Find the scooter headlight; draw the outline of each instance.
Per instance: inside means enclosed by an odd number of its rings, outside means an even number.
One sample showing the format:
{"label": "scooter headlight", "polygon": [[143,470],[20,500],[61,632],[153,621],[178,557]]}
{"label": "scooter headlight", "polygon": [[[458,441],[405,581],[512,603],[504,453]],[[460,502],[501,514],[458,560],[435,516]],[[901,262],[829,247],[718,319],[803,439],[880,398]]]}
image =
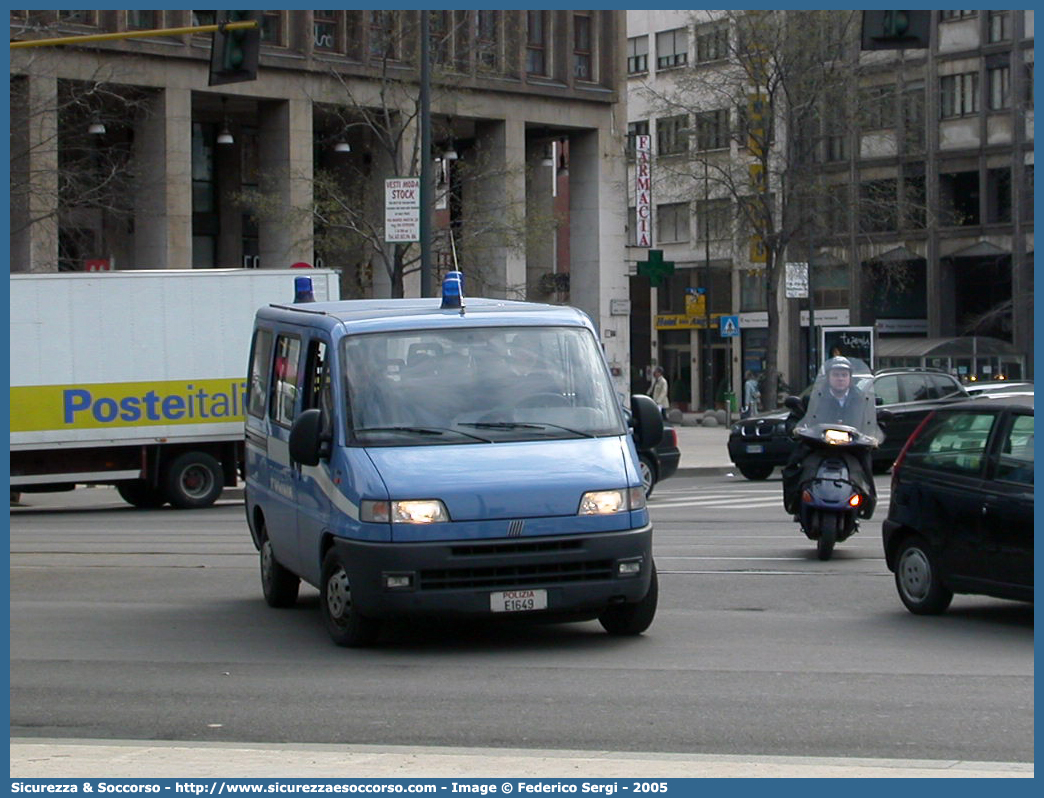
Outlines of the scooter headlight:
{"label": "scooter headlight", "polygon": [[852,438],[851,434],[845,430],[827,429],[824,433],[824,438],[827,443],[832,444],[847,444],[851,442]]}

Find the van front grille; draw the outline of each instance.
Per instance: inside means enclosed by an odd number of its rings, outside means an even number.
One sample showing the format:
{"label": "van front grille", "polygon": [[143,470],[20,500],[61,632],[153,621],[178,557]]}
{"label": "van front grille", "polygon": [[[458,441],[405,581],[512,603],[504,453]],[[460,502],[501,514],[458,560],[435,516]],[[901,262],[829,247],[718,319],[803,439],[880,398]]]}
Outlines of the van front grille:
{"label": "van front grille", "polygon": [[471,568],[466,567],[424,570],[420,572],[419,589],[426,590],[485,589],[507,589],[532,586],[607,580],[612,577],[613,560],[598,560],[594,561],[530,563]]}

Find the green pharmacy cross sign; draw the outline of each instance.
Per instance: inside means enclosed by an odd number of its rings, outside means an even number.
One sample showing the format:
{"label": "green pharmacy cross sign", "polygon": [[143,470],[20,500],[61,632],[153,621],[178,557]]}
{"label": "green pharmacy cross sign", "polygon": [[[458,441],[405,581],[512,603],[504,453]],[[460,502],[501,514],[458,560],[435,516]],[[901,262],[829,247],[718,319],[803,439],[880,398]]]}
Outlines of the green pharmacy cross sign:
{"label": "green pharmacy cross sign", "polygon": [[663,261],[663,250],[653,249],[648,250],[648,261],[637,261],[638,274],[648,276],[651,284],[658,287],[666,276],[674,273],[675,269],[675,265],[673,261]]}

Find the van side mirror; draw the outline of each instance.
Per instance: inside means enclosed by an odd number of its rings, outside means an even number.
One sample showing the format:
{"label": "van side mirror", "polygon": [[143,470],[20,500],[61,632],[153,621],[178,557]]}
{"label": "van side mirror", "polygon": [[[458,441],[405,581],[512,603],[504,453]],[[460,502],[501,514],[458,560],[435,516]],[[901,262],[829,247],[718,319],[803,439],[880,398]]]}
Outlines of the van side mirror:
{"label": "van side mirror", "polygon": [[320,409],[313,408],[304,411],[297,416],[292,425],[289,440],[289,453],[293,461],[310,466],[318,465],[320,458],[321,432],[322,424]]}
{"label": "van side mirror", "polygon": [[662,441],[664,425],[660,408],[649,396],[638,394],[631,396],[631,423],[634,429],[634,437],[636,445],[639,450],[647,451],[656,447]]}

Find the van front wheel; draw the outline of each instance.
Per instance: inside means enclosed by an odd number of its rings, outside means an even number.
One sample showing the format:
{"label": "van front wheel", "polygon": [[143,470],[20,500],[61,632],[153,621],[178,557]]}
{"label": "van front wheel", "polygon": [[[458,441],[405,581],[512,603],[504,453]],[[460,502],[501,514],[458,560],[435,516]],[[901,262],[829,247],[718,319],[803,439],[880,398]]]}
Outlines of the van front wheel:
{"label": "van front wheel", "polygon": [[658,579],[655,565],[653,562],[650,584],[646,596],[637,603],[613,605],[603,611],[599,617],[599,621],[603,627],[610,635],[619,636],[633,636],[641,634],[648,629],[652,622],[656,612],[658,596]]}
{"label": "van front wheel", "polygon": [[364,617],[359,612],[352,598],[351,586],[348,574],[341,557],[335,548],[331,548],[324,558],[322,568],[320,607],[323,621],[328,633],[335,644],[346,647],[365,647],[375,643],[379,632],[379,624],[376,620]]}

